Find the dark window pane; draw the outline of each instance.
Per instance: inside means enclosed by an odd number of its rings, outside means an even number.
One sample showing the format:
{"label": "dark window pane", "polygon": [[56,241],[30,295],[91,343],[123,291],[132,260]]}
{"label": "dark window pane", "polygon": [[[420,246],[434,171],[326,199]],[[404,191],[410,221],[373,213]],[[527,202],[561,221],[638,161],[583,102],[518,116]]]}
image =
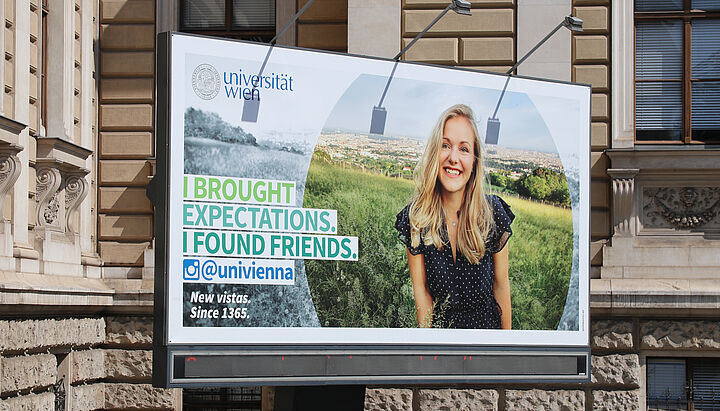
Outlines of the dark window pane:
{"label": "dark window pane", "polygon": [[708,11],[715,10],[720,10],[720,1],[716,0],[692,0],[692,9]]}
{"label": "dark window pane", "polygon": [[233,0],[233,29],[270,29],[275,27],[275,0]]}
{"label": "dark window pane", "polygon": [[720,81],[710,81],[708,82],[694,82],[692,85],[692,130],[720,130]]}
{"label": "dark window pane", "polygon": [[686,382],[685,360],[661,359],[653,359],[647,358],[647,406],[649,410],[670,410],[687,409]]}
{"label": "dark window pane", "polygon": [[183,0],[182,25],[182,29],[187,30],[223,29],[225,26],[225,0]]}
{"label": "dark window pane", "polygon": [[720,362],[711,360],[695,362],[693,365],[692,379],[693,383],[693,395],[694,409],[698,411],[705,410],[716,410],[720,409]]}
{"label": "dark window pane", "polygon": [[640,12],[657,11],[664,11],[683,10],[683,0],[635,0],[635,10]]}
{"label": "dark window pane", "polygon": [[683,25],[681,21],[672,20],[659,22],[639,22],[636,26],[636,79],[681,79],[683,72]]}
{"label": "dark window pane", "polygon": [[652,138],[653,133],[644,133],[640,131],[665,131],[673,135],[677,134],[677,138],[670,138],[674,140],[680,140],[682,128],[682,86],[680,82],[644,82],[636,84],[636,129],[639,140],[641,135],[646,136],[642,139],[659,140],[667,139],[668,134],[654,133],[658,138]]}
{"label": "dark window pane", "polygon": [[692,23],[692,78],[720,78],[720,20],[693,20]]}

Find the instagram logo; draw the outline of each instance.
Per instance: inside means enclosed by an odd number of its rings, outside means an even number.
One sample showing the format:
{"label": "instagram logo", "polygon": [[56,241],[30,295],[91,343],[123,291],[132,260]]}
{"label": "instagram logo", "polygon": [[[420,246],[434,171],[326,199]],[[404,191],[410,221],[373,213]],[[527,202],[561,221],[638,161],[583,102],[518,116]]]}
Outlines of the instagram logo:
{"label": "instagram logo", "polygon": [[199,280],[200,270],[200,264],[199,260],[195,259],[183,259],[183,278],[186,280]]}

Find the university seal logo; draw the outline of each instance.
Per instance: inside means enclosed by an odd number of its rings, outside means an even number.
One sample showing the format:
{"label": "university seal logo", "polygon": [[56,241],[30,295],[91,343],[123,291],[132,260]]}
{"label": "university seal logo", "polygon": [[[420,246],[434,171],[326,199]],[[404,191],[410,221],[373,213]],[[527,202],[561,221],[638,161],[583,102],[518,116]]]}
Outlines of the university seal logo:
{"label": "university seal logo", "polygon": [[205,100],[210,100],[217,96],[220,90],[220,76],[217,70],[211,64],[200,64],[194,71],[192,77],[192,83],[193,89],[197,96]]}

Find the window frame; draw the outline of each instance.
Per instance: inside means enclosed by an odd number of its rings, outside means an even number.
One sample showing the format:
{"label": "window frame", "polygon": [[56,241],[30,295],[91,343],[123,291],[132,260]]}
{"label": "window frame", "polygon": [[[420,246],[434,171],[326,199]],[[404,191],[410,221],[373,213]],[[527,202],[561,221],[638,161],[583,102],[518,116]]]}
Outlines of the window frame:
{"label": "window frame", "polygon": [[[720,81],[720,77],[692,79],[692,20],[715,19],[720,20],[720,11],[710,11],[692,10],[691,4],[693,0],[683,0],[683,10],[673,11],[655,11],[651,12],[645,11],[640,12],[635,10],[635,1],[632,2],[633,6],[633,110],[635,126],[633,127],[634,143],[638,145],[686,145],[690,144],[711,145],[720,143],[715,141],[707,142],[700,140],[692,140],[692,82]],[[683,59],[682,90],[681,100],[682,110],[682,131],[680,140],[666,140],[662,139],[648,140],[638,140],[637,135],[637,83],[652,82],[677,81],[662,79],[638,80],[637,75],[637,22],[666,21],[670,20],[680,20],[683,24]]]}
{"label": "window frame", "polygon": [[[183,24],[185,17],[185,1],[179,1],[178,19],[178,26],[181,32],[205,35],[234,39],[267,42],[274,37],[277,29],[277,23],[272,28],[251,30],[239,29],[233,29],[232,25],[233,17],[233,0],[224,0],[224,12],[225,16],[223,28],[211,29],[204,29],[200,30],[184,27]],[[277,2],[276,0],[275,18],[277,22]]]}
{"label": "window frame", "polygon": [[695,388],[693,378],[694,369],[699,363],[703,363],[709,361],[720,364],[720,358],[716,357],[706,357],[700,356],[684,357],[662,356],[648,356],[644,358],[645,374],[645,409],[652,411],[661,409],[663,408],[650,408],[649,397],[648,399],[649,385],[649,380],[648,376],[649,370],[648,363],[654,360],[661,361],[666,360],[677,361],[681,361],[684,363],[685,373],[685,381],[686,406],[685,410],[690,411],[695,411],[694,397],[693,392]]}

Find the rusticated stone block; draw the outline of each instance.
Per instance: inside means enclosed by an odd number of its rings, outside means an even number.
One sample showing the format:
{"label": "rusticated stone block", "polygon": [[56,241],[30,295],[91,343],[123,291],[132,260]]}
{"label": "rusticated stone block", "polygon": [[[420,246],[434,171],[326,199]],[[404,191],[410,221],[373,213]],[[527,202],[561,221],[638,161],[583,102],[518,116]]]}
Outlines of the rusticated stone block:
{"label": "rusticated stone block", "polygon": [[102,383],[95,384],[74,386],[70,388],[69,396],[72,411],[89,411],[103,408],[105,404],[104,384]]}
{"label": "rusticated stone block", "polygon": [[114,379],[126,381],[131,380],[149,380],[152,375],[152,351],[146,350],[131,350],[109,349],[105,351],[105,368],[108,379]]}
{"label": "rusticated stone block", "polygon": [[46,387],[52,385],[56,382],[57,362],[56,357],[50,354],[40,354],[28,356],[4,357],[2,363],[2,369],[0,373],[0,388],[3,394],[31,388],[42,387]]}
{"label": "rusticated stone block", "polygon": [[8,351],[25,350],[30,349],[36,346],[37,325],[37,321],[29,320],[31,321],[9,321],[7,324],[7,331],[3,338],[3,351]]}
{"label": "rusticated stone block", "polygon": [[73,383],[81,381],[93,380],[103,378],[105,377],[105,356],[103,350],[86,350],[84,351],[75,351],[71,353],[72,369],[72,375],[71,382]]}
{"label": "rusticated stone block", "polygon": [[720,322],[708,321],[687,321],[683,322],[669,321],[649,321],[641,324],[641,349],[699,349],[701,350],[710,349],[714,350],[720,348]]}
{"label": "rusticated stone block", "polygon": [[[146,249],[150,246],[150,242],[132,242],[100,241],[99,246],[100,256],[107,266],[118,264],[126,265],[143,266],[144,262],[144,254]],[[127,198],[123,198],[131,189],[121,188],[126,192],[121,195],[121,201],[126,202],[131,201]],[[101,190],[101,203],[103,200],[102,195],[108,191],[111,187],[103,187]],[[134,195],[129,197],[134,197]]]}
{"label": "rusticated stone block", "polygon": [[573,66],[574,81],[581,83],[591,84],[593,91],[608,91],[609,75],[608,67],[605,65],[585,65],[581,66]]}
{"label": "rusticated stone block", "polygon": [[601,385],[611,385],[616,386],[620,385],[633,387],[638,387],[641,379],[639,359],[637,354],[618,355],[595,356],[592,356],[592,372],[591,383]]}
{"label": "rusticated stone block", "polygon": [[7,344],[8,333],[9,327],[9,321],[0,321],[0,352],[4,351]]}
{"label": "rusticated stone block", "polygon": [[31,394],[23,396],[10,398],[0,401],[0,410],[5,411],[26,411],[49,410],[55,409],[55,395],[52,393],[47,392],[39,394]]}
{"label": "rusticated stone block", "polygon": [[155,388],[148,384],[109,383],[105,383],[105,403],[104,408],[111,409],[141,409],[174,410],[174,389],[169,389]]}
{"label": "rusticated stone block", "polygon": [[94,319],[84,319],[78,320],[78,326],[77,343],[74,345],[94,345],[102,343],[105,339],[105,321],[101,318],[96,318]]}
{"label": "rusticated stone block", "polygon": [[[99,206],[101,212],[122,213],[122,212],[137,213],[149,213],[153,210],[152,205],[145,193],[145,188],[135,187],[102,187],[99,191]],[[100,252],[103,253],[102,242]],[[103,259],[107,264],[107,259],[103,257]]]}
{"label": "rusticated stone block", "polygon": [[365,392],[365,396],[364,411],[412,411],[412,399],[413,395],[412,390],[408,389],[380,388],[367,388]]}
{"label": "rusticated stone block", "polygon": [[67,319],[57,320],[53,319],[39,320],[11,321],[7,322],[7,331],[3,337],[3,351],[11,351],[39,350],[57,346],[86,346],[100,344],[104,339],[104,320],[97,318],[87,318],[83,319]]}
{"label": "rusticated stone block", "polygon": [[120,345],[129,346],[138,346],[140,345],[149,347],[152,346],[152,335],[153,323],[151,317],[108,317],[106,320],[107,325],[106,344],[118,346]]}
{"label": "rusticated stone block", "polygon": [[560,390],[548,391],[537,389],[530,390],[506,390],[506,410],[585,410],[585,395],[584,391],[576,390]]}
{"label": "rusticated stone block", "polygon": [[595,390],[592,392],[593,400],[593,404],[592,409],[595,411],[603,411],[620,410],[633,411],[640,410],[639,390],[627,391],[603,391]]}
{"label": "rusticated stone block", "polygon": [[487,389],[483,390],[467,389],[424,389],[419,392],[419,398],[420,410],[426,411],[445,410],[465,410],[469,411],[482,410],[490,410],[494,411],[498,410],[498,401],[499,395],[497,391]]}
{"label": "rusticated stone block", "polygon": [[[422,39],[415,43],[413,47],[409,49],[405,56],[406,60],[429,62],[439,64],[458,64],[458,40],[454,38],[429,38],[427,39]],[[411,39],[403,39],[403,47],[410,43]]]}
{"label": "rusticated stone block", "polygon": [[632,331],[632,322],[628,321],[619,321],[608,320],[604,321],[593,321],[592,326],[591,349],[611,349],[615,350],[632,349],[634,346]]}

